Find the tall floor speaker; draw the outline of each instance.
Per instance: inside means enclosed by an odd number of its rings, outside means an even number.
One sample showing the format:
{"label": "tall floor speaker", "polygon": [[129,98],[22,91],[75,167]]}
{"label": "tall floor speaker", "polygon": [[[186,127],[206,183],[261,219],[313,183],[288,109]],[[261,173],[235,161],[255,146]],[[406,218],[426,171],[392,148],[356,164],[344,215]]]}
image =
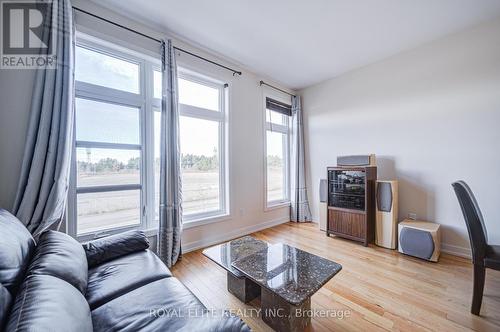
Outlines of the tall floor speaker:
{"label": "tall floor speaker", "polygon": [[396,249],[397,244],[398,224],[397,218],[398,218],[398,181],[377,181],[376,192],[376,226],[375,243],[379,246],[391,249]]}
{"label": "tall floor speaker", "polygon": [[319,206],[319,222],[320,230],[326,231],[327,227],[327,212],[328,190],[328,183],[326,179],[321,179],[320,181],[319,192],[320,201]]}

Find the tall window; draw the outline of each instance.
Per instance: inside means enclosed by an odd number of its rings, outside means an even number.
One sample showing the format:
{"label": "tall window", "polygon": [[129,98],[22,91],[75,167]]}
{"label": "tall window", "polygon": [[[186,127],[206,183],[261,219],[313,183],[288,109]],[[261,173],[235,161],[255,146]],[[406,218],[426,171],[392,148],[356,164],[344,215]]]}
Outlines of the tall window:
{"label": "tall window", "polygon": [[[71,183],[69,194],[69,233],[82,240],[135,228],[151,229],[157,227],[159,198],[160,156],[161,80],[160,61],[117,45],[78,33],[75,60],[75,87],[76,101],[75,136]],[[180,125],[182,165],[184,219],[186,223],[227,214],[226,165],[226,89],[223,83],[180,69],[179,80]]]}
{"label": "tall window", "polygon": [[289,124],[291,112],[291,106],[283,102],[267,97],[265,101],[266,108],[266,197],[267,206],[270,207],[287,203],[289,199]]}
{"label": "tall window", "polygon": [[180,70],[178,83],[180,118],[180,138],[184,221],[188,223],[194,221],[227,214],[226,166],[226,106],[226,89],[224,84],[193,73]]}
{"label": "tall window", "polygon": [[149,171],[151,155],[149,144],[150,114],[153,107],[158,107],[160,101],[154,99],[153,92],[148,87],[153,87],[153,68],[158,67],[159,63],[134,54],[116,45],[81,34],[77,34],[77,44],[75,53],[75,137],[71,185],[69,195],[69,210],[70,214],[69,233],[76,237],[86,238],[137,227],[145,228],[149,227],[151,203],[152,178]]}

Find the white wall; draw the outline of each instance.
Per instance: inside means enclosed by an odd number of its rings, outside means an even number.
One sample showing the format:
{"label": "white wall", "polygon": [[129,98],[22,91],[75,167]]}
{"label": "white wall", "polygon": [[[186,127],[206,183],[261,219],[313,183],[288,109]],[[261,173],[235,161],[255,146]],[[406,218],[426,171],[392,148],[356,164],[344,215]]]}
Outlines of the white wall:
{"label": "white wall", "polygon": [[319,178],[326,178],[326,167],[336,165],[336,156],[341,155],[375,153],[378,158],[378,179],[398,179],[400,183],[399,200],[399,218],[404,219],[410,211],[417,213],[417,218],[437,222],[443,225],[443,249],[461,254],[468,254],[468,237],[461,211],[451,185],[453,181],[463,179],[471,186],[482,209],[491,243],[500,243],[500,190],[500,47],[500,19],[436,41],[305,89],[301,92],[304,102],[306,149],[309,193],[314,217],[318,217],[318,197]]}
{"label": "white wall", "polygon": [[[181,53],[178,62],[182,66],[199,69],[206,74],[225,79],[230,85],[229,130],[229,155],[231,216],[223,221],[193,228],[185,229],[183,236],[183,249],[187,250],[204,246],[211,243],[218,242],[257,230],[288,221],[289,213],[288,208],[280,208],[264,212],[264,146],[262,97],[263,93],[258,81],[267,78],[259,77],[244,69],[242,76],[233,77],[230,72]],[[13,203],[22,157],[29,113],[30,98],[34,73],[30,70],[0,70],[0,144],[0,207],[10,209]],[[73,0],[74,5],[158,38],[164,38],[168,33],[161,30],[148,27],[85,1]],[[144,48],[154,48],[149,41],[94,20],[95,29],[103,33],[118,37],[126,34],[127,40]],[[236,65],[222,59],[174,38],[174,44],[193,52],[238,69]]]}

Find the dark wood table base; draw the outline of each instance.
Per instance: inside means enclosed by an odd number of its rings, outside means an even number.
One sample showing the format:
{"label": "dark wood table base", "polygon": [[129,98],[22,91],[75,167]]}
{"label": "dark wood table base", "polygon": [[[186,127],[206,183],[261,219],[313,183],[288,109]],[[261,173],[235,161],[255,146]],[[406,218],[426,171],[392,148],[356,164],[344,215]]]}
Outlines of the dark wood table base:
{"label": "dark wood table base", "polygon": [[341,265],[321,257],[282,243],[271,245],[248,235],[247,236],[205,249],[203,254],[227,270],[227,290],[245,304],[260,296],[260,315],[265,323],[275,330],[281,332],[287,332],[304,331],[311,323],[311,296],[342,269]]}
{"label": "dark wood table base", "polygon": [[310,324],[311,318],[310,314],[311,310],[311,299],[309,298],[299,305],[292,305],[276,294],[262,287],[261,294],[261,299],[262,317],[263,321],[275,330],[281,332],[281,331],[292,332],[304,331],[306,327]]}
{"label": "dark wood table base", "polygon": [[228,291],[236,297],[242,302],[247,303],[260,296],[261,294],[261,287],[249,279],[245,277],[237,277],[232,273],[228,271],[227,274],[227,285]]}

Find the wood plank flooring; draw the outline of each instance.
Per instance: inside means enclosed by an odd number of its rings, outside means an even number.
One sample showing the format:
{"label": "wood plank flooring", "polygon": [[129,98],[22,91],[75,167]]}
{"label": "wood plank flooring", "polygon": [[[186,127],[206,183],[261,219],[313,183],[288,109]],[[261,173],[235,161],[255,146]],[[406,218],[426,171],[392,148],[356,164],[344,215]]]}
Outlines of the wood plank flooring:
{"label": "wood plank flooring", "polygon": [[[327,310],[329,317],[313,317],[309,331],[448,331],[500,331],[500,272],[487,270],[486,282],[480,318],[469,313],[472,293],[472,266],[469,260],[445,254],[442,255],[438,263],[431,263],[400,254],[396,251],[385,249],[372,245],[367,248],[353,242],[332,237],[328,238],[325,233],[318,230],[316,224],[305,224],[287,223],[254,233],[255,237],[271,243],[282,242],[338,262],[344,269],[312,297],[312,309],[319,313]],[[202,255],[199,250],[185,254],[180,262],[173,268],[173,272],[208,308],[217,310],[230,309],[241,314],[245,308],[248,317],[242,317],[254,331],[270,331],[269,327],[257,316],[256,311],[259,307],[258,299],[247,305],[242,303],[226,290],[226,271]],[[344,317],[331,317],[333,310],[339,310],[343,313],[349,313]]]}

